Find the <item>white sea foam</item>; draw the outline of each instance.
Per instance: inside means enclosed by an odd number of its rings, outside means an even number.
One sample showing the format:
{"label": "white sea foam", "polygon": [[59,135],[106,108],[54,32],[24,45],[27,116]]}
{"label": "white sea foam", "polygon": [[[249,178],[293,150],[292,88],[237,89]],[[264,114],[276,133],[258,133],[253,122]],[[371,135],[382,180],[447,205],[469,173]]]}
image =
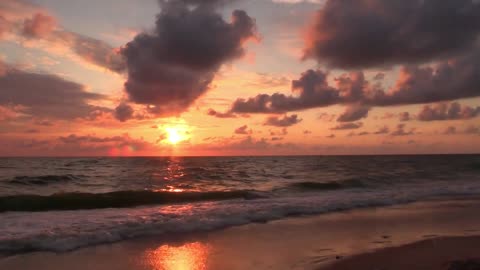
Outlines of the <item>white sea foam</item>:
{"label": "white sea foam", "polygon": [[88,246],[147,236],[175,235],[190,232],[197,232],[256,222],[275,220],[294,215],[309,215],[372,206],[382,206],[410,202],[434,196],[445,195],[480,194],[480,185],[479,181],[459,182],[435,182],[433,186],[429,184],[401,185],[392,189],[375,189],[344,190],[321,192],[304,192],[281,197],[247,200],[239,199],[224,201],[182,204],[165,206],[118,209],[102,209],[92,210],[37,212],[33,213],[9,212],[0,214],[0,252],[11,253],[34,251],[53,251],[60,252]]}

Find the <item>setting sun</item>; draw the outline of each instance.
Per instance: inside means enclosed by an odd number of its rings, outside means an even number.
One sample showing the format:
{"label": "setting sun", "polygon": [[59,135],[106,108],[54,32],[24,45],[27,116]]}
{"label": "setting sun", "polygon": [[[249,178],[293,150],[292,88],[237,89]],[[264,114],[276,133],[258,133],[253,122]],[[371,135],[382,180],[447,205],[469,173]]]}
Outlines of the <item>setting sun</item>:
{"label": "setting sun", "polygon": [[176,144],[182,141],[182,137],[180,134],[179,130],[175,128],[166,128],[167,136],[167,141],[171,144]]}
{"label": "setting sun", "polygon": [[165,132],[165,138],[164,142],[168,143],[169,144],[175,145],[181,142],[186,141],[189,139],[189,129],[187,126],[181,125],[176,125],[174,126],[169,126],[162,128]]}

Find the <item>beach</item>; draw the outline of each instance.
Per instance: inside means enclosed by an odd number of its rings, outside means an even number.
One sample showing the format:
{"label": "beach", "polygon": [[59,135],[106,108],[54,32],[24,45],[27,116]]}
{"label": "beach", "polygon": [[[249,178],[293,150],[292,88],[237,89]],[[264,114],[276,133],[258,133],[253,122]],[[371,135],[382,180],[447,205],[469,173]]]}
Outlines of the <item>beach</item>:
{"label": "beach", "polygon": [[448,269],[455,261],[480,258],[480,217],[478,213],[480,206],[480,200],[475,197],[438,199],[386,207],[377,207],[358,209],[313,216],[296,217],[264,223],[256,223],[203,233],[187,233],[183,235],[144,238],[56,253],[52,252],[35,252],[3,257],[0,261],[0,269],[126,269],[196,269],[387,269]]}

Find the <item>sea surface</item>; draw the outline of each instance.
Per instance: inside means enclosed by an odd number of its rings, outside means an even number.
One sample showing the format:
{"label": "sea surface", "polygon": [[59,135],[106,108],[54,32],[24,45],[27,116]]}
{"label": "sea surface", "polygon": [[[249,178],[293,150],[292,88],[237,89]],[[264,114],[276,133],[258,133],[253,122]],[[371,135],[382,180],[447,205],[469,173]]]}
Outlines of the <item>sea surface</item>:
{"label": "sea surface", "polygon": [[229,157],[87,158],[0,158],[0,254],[8,255],[34,251],[51,251],[60,252],[88,246],[150,236],[163,237],[221,229],[226,227],[258,222],[266,222],[293,216],[319,214],[365,207],[393,205],[444,196],[467,196],[480,194],[480,155],[427,155],[423,156],[334,156],[274,157]]}

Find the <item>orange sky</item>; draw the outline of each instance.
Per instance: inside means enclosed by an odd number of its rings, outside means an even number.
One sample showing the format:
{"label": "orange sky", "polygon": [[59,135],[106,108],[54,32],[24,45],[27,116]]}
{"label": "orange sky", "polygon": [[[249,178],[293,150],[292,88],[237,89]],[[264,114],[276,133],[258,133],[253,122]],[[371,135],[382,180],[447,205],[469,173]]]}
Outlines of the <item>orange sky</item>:
{"label": "orange sky", "polygon": [[[326,1],[301,1],[239,0],[233,3],[217,3],[210,5],[192,0],[193,4],[183,11],[181,1],[171,0],[162,6],[154,0],[137,3],[125,0],[83,4],[57,0],[3,0],[0,6],[0,156],[63,156],[256,155],[478,153],[480,149],[479,99],[480,93],[480,50],[478,45],[479,21],[466,14],[464,19],[455,17],[454,26],[467,31],[429,29],[429,35],[425,35],[425,25],[437,17],[428,17],[408,24],[387,14],[392,10],[401,13],[400,7],[391,7],[381,1],[358,1],[347,10]],[[473,13],[480,9],[475,1],[462,0],[450,11],[435,9],[427,17],[438,11],[443,16],[454,16],[455,9],[469,6]],[[384,28],[367,25],[372,21],[386,24]],[[373,40],[387,40],[392,42],[384,49],[384,41],[374,45]],[[177,21],[177,12],[184,12],[183,21]],[[217,28],[210,20],[222,24],[224,28]],[[336,16],[337,23],[334,27],[330,19]],[[427,7],[418,6],[418,15]],[[259,100],[260,93],[266,101]]]}

